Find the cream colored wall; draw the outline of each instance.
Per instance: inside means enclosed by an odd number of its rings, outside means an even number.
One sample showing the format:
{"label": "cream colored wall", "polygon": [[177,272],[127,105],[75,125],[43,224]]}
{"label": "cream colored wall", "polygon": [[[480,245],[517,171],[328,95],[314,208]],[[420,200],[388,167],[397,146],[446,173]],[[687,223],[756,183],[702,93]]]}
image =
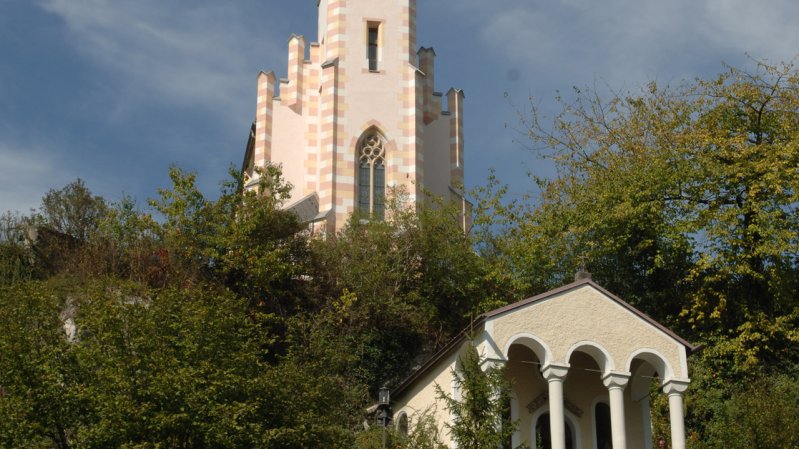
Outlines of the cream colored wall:
{"label": "cream colored wall", "polygon": [[290,204],[294,201],[304,196],[303,194],[305,167],[305,141],[304,137],[305,121],[303,117],[295,113],[291,108],[281,105],[279,100],[274,103],[273,122],[273,137],[272,158],[273,162],[281,164],[284,179],[292,184],[291,197],[285,204]]}
{"label": "cream colored wall", "polygon": [[449,198],[450,175],[450,151],[449,147],[450,133],[450,116],[444,115],[427,126],[425,130],[425,166],[424,170],[425,174],[425,188],[434,194],[445,198]]}
{"label": "cream colored wall", "polygon": [[[346,37],[347,45],[347,67],[354,75],[362,70],[368,70],[367,49],[367,21],[380,22],[382,27],[378,65],[379,71],[393,72],[392,79],[399,81],[403,79],[396,74],[408,64],[409,49],[402,47],[401,35],[402,27],[402,2],[385,0],[355,1],[349,0],[346,7],[347,23]],[[396,85],[386,87],[394,93],[399,91]]]}
{"label": "cream colored wall", "polygon": [[[344,151],[351,151],[355,160],[355,149],[353,144],[370,125],[375,124],[398,149],[409,143],[403,139],[402,132],[407,129],[406,112],[403,108],[403,98],[406,81],[415,71],[409,60],[409,51],[402,39],[402,27],[408,25],[402,23],[402,2],[384,1],[350,1],[347,5],[347,18],[346,41],[347,57],[343,65],[346,74],[345,83],[346,108],[345,141],[351,145]],[[407,184],[405,173],[413,170],[402,151],[394,151],[387,155],[388,176],[387,185]],[[380,22],[382,26],[378,67],[378,72],[369,72],[367,56],[367,30],[369,21]],[[401,174],[390,167],[405,167]]]}
{"label": "cream colored wall", "polygon": [[[627,362],[635,351],[644,348],[655,350],[664,357],[674,371],[673,377],[688,378],[684,347],[672,338],[654,327],[589,285],[584,285],[578,288],[507,313],[492,319],[494,329],[493,338],[499,348],[506,348],[514,334],[526,331],[542,339],[551,348],[553,362],[567,364],[567,353],[574,345],[587,340],[591,340],[607,350],[613,363],[612,370],[627,371]],[[667,380],[670,375],[664,374]]]}
{"label": "cream colored wall", "polygon": [[[317,33],[317,40],[320,44],[324,41],[326,42],[325,36],[327,28],[328,5],[326,0],[318,2],[318,15],[317,20],[318,24]],[[321,54],[325,54],[324,50],[323,48]]]}
{"label": "cream colored wall", "polygon": [[443,360],[433,369],[406,391],[401,398],[393,403],[395,418],[402,412],[408,415],[411,430],[420,414],[429,410],[436,418],[442,440],[447,446],[451,444],[450,436],[446,429],[446,425],[450,420],[450,416],[443,403],[437,399],[435,386],[439,385],[448,394],[453,395],[453,374],[458,358],[465,346],[459,351],[455,351],[450,356]]}

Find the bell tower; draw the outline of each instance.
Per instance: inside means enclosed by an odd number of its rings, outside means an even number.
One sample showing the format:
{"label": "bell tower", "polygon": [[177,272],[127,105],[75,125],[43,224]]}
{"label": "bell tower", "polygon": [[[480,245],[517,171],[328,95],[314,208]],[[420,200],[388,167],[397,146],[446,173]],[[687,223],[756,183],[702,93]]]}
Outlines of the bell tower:
{"label": "bell tower", "polygon": [[413,202],[422,201],[425,191],[462,203],[466,217],[466,204],[462,194],[463,173],[462,92],[453,88],[446,94],[448,111],[442,110],[443,94],[434,90],[434,52],[432,48],[416,49],[416,0],[318,0],[318,42],[311,43],[308,50],[304,36],[290,36],[287,77],[278,80],[272,72],[259,73],[256,119],[252,127],[243,169],[252,173],[252,167],[273,163],[281,164],[285,178],[293,185],[292,197],[287,206],[312,226],[334,232],[342,227],[354,211],[382,219],[385,196],[394,188],[401,187]]}

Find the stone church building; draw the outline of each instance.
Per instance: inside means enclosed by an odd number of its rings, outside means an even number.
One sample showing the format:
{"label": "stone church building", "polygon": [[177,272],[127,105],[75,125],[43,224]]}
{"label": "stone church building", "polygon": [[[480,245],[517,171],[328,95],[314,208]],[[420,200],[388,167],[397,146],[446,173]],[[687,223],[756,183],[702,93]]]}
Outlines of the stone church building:
{"label": "stone church building", "polygon": [[[354,212],[376,219],[384,219],[386,194],[393,188],[403,188],[410,202],[423,201],[428,192],[460,204],[465,228],[469,213],[462,189],[464,173],[463,92],[452,88],[445,94],[435,90],[435,53],[432,48],[416,47],[416,0],[318,0],[318,42],[307,43],[305,37],[292,35],[288,41],[288,76],[278,80],[272,71],[258,74],[256,118],[250,132],[242,169],[247,188],[258,184],[258,168],[270,163],[281,165],[285,179],[293,185],[287,208],[296,212],[309,227],[327,232],[339,231]],[[687,356],[697,348],[585,277],[558,289],[510,305],[479,317],[472,329],[480,353],[488,364],[503,364],[514,385],[510,416],[521,423],[513,438],[514,446],[523,443],[534,449],[541,442],[546,449],[652,449],[653,441],[649,397],[656,387],[668,396],[670,408],[670,448],[685,449],[683,395],[689,383]],[[453,383],[453,372],[466,345],[472,343],[463,336],[453,341],[392,392],[394,423],[401,429],[413,428],[414,420],[423,411],[432,411],[442,430],[451,417],[435,394],[436,384],[457,398],[459,394]],[[443,431],[446,444],[456,447]]]}
{"label": "stone church building", "polygon": [[274,72],[261,72],[257,79],[257,112],[250,134],[243,165],[245,181],[251,186],[257,183],[257,168],[269,163],[281,164],[284,178],[294,186],[287,206],[313,227],[332,232],[341,229],[353,212],[383,218],[386,194],[393,188],[402,188],[412,203],[421,200],[426,192],[461,204],[465,218],[467,205],[462,195],[463,175],[463,91],[451,88],[445,95],[435,89],[435,53],[432,48],[416,48],[416,2],[405,0],[320,0],[318,4],[318,42],[307,43],[305,37],[292,35],[288,42],[288,76],[277,80]]}

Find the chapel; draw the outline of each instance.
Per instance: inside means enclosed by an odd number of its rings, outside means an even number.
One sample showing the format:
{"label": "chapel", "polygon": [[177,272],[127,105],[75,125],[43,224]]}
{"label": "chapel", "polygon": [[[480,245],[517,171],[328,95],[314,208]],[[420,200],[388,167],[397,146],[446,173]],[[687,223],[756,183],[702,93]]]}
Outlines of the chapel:
{"label": "chapel", "polygon": [[[463,333],[452,341],[391,392],[394,421],[398,429],[412,428],[414,420],[424,413],[432,414],[440,429],[445,429],[451,418],[437,392],[437,386],[452,398],[459,399],[461,394],[454,380],[454,373],[468,345],[475,345],[485,367],[502,365],[511,383],[510,419],[519,423],[512,439],[511,448],[525,443],[530,449],[654,449],[652,429],[650,402],[651,394],[664,394],[668,397],[670,421],[669,448],[685,449],[684,408],[683,395],[689,384],[687,357],[698,348],[592,281],[586,273],[581,273],[573,283],[483,314]],[[456,447],[447,432],[443,432],[443,439],[452,448]]]}
{"label": "chapel", "polygon": [[272,71],[258,74],[256,118],[251,127],[242,168],[245,185],[251,188],[258,183],[258,168],[270,164],[280,164],[284,178],[293,186],[286,208],[296,212],[302,221],[314,229],[332,232],[340,230],[354,211],[367,218],[383,219],[386,195],[398,188],[412,205],[430,194],[461,205],[463,226],[466,226],[468,204],[463,195],[464,160],[463,125],[463,91],[452,88],[445,95],[435,88],[435,51],[431,48],[416,48],[416,0],[318,0],[318,42],[307,43],[305,36],[292,35],[288,41],[288,75],[278,80]]}

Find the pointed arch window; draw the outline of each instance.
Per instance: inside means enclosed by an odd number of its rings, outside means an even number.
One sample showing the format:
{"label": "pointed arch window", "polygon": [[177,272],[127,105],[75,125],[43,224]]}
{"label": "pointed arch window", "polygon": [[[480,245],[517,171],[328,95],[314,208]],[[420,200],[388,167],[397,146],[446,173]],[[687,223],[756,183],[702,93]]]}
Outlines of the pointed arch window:
{"label": "pointed arch window", "polygon": [[385,140],[378,132],[370,131],[361,139],[358,151],[359,162],[358,179],[358,209],[363,214],[368,214],[382,220],[385,213]]}

